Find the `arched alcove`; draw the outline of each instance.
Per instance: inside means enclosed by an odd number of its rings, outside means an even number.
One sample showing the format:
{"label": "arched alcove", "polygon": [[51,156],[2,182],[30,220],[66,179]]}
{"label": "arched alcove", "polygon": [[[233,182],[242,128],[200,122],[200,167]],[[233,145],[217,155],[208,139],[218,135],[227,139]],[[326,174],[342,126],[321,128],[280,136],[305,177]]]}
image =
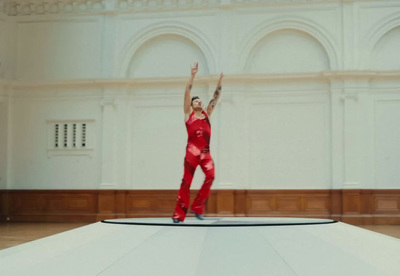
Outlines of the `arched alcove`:
{"label": "arched alcove", "polygon": [[285,29],[272,32],[259,40],[251,50],[246,63],[245,69],[247,73],[288,73],[311,72],[317,72],[326,70],[330,70],[330,65],[329,58],[326,51],[319,41],[312,36],[304,32],[292,29]]}
{"label": "arched alcove", "polygon": [[376,70],[400,70],[400,26],[392,29],[382,36],[380,40],[376,44],[372,53],[371,60],[371,69]]}
{"label": "arched alcove", "polygon": [[199,46],[189,39],[179,35],[171,34],[164,34],[152,38],[142,44],[134,54],[128,67],[127,73],[128,77],[135,78],[160,77],[168,77],[187,76],[190,72],[190,66],[195,61],[199,62],[199,74],[208,74],[209,70],[207,62],[205,57]]}

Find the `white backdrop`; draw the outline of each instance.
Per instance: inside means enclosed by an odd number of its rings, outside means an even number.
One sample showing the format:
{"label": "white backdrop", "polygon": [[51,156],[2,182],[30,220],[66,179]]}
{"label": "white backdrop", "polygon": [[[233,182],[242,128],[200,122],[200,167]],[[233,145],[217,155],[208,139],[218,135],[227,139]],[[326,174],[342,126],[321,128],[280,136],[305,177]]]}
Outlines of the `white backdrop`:
{"label": "white backdrop", "polygon": [[[262,1],[215,0],[181,1],[101,0],[87,1],[29,1],[0,1],[0,189],[179,189],[183,171],[183,161],[187,137],[183,119],[183,94],[193,61],[199,61],[200,70],[193,86],[193,95],[199,95],[206,103],[211,98],[220,72],[225,73],[221,99],[211,119],[212,127],[211,151],[216,163],[215,189],[345,189],[349,188],[400,189],[400,1],[333,1],[307,0],[290,2],[274,0]],[[202,173],[196,173],[193,188],[199,188],[204,177]],[[55,125],[60,125],[56,135]]]}

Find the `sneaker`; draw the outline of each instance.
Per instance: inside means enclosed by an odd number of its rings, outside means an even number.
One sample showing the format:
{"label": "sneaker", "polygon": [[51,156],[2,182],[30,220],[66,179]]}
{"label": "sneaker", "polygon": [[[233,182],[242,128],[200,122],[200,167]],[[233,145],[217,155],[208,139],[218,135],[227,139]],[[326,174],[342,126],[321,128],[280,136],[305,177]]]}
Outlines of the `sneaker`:
{"label": "sneaker", "polygon": [[191,209],[191,213],[195,215],[197,219],[202,220],[204,220],[204,218],[202,214],[198,214],[192,210]]}
{"label": "sneaker", "polygon": [[173,223],[181,223],[182,221],[181,220],[177,218],[173,218],[172,221],[173,219]]}

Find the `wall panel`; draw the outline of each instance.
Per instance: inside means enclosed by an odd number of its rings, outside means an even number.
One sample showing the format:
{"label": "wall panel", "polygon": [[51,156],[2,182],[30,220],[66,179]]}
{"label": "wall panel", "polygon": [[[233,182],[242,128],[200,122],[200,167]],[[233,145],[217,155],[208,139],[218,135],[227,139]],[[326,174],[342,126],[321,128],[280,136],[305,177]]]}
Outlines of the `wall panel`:
{"label": "wall panel", "polygon": [[376,70],[400,70],[400,54],[397,52],[400,47],[400,26],[389,31],[382,37],[380,39],[375,46],[374,51],[372,57],[372,62],[371,67]]}
{"label": "wall panel", "polygon": [[6,51],[6,47],[7,35],[6,37],[7,31],[7,24],[5,18],[0,14],[0,80],[4,79],[5,77],[6,63],[6,55],[7,57]]}
{"label": "wall panel", "polygon": [[4,189],[7,188],[6,180],[7,176],[7,159],[8,155],[7,148],[7,141],[8,115],[7,117],[8,109],[8,104],[4,101],[3,100],[1,94],[0,97],[0,189]]}
{"label": "wall panel", "polygon": [[19,80],[26,81],[50,80],[81,79],[95,78],[101,76],[101,51],[102,47],[101,32],[101,26],[99,21],[91,19],[84,20],[78,19],[73,20],[63,20],[27,22],[22,21],[18,23],[17,34],[17,70],[16,75]]}
{"label": "wall panel", "polygon": [[376,174],[375,182],[376,188],[397,188],[400,182],[400,128],[399,124],[400,118],[400,100],[388,100],[377,100],[375,103],[375,134],[374,132],[375,140],[375,176]]}
{"label": "wall panel", "polygon": [[144,42],[141,46],[134,54],[128,70],[128,77],[134,78],[155,77],[166,77],[187,76],[188,70],[188,63],[191,64],[191,61],[197,61],[200,65],[199,74],[209,75],[209,66],[206,61],[205,57],[200,48],[192,41],[184,37],[175,35],[161,35]]}
{"label": "wall panel", "polygon": [[158,103],[135,107],[132,112],[132,151],[130,157],[132,160],[130,169],[132,178],[131,186],[137,189],[174,189],[180,185],[183,173],[183,162],[187,137],[184,121],[182,106],[174,105],[171,106],[168,100],[160,98]]}
{"label": "wall panel", "polygon": [[297,187],[308,188],[329,188],[328,169],[327,171],[329,150],[328,146],[327,104],[323,102],[309,102],[302,97],[299,101],[288,99],[259,100],[249,106],[250,117],[249,121],[250,129],[250,178],[251,188],[255,189],[266,188],[275,188],[279,189],[286,188],[292,189]]}
{"label": "wall panel", "polygon": [[[260,217],[294,217],[329,218],[353,224],[400,224],[400,190],[239,190],[213,190],[207,204],[205,215],[209,217],[216,216],[222,217],[237,216]],[[62,190],[26,190],[22,191],[14,190],[0,190],[0,221],[11,221],[16,222],[31,221],[42,222],[46,221],[93,222],[104,219],[119,218],[152,217],[169,217],[173,214],[178,190]],[[191,198],[194,198],[199,190],[191,190]]]}
{"label": "wall panel", "polygon": [[[12,158],[11,171],[13,187],[15,189],[49,189],[94,189],[99,185],[99,155],[101,111],[99,101],[95,99],[89,100],[81,100],[70,98],[56,98],[41,100],[34,100],[18,99],[13,104],[13,123],[11,127],[12,133]],[[60,150],[52,151],[54,144],[50,140],[49,131],[54,131],[48,123],[49,119],[57,122],[89,120],[93,123],[92,132],[87,132],[87,139],[92,141],[93,148],[90,154],[84,151],[62,151],[64,145],[60,145]],[[59,136],[63,139],[62,122]]]}
{"label": "wall panel", "polygon": [[317,72],[331,69],[330,68],[330,64],[325,50],[321,44],[313,37],[303,32],[292,30],[281,30],[273,33],[260,40],[254,47],[248,59],[249,59],[246,68],[250,73],[282,73],[305,72]]}

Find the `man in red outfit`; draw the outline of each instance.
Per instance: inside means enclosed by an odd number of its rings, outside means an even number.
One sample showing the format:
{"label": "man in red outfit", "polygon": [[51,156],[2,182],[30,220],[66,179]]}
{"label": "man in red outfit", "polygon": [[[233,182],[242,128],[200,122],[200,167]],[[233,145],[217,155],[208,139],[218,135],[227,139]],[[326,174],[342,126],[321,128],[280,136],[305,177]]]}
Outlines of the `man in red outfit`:
{"label": "man in red outfit", "polygon": [[178,194],[176,207],[172,218],[174,223],[183,222],[187,214],[190,198],[190,188],[196,168],[199,164],[205,174],[205,180],[200,190],[191,207],[191,211],[197,218],[202,220],[206,201],[210,193],[210,189],[215,176],[215,172],[213,160],[211,156],[209,147],[211,134],[211,127],[209,119],[214,110],[221,93],[221,88],[222,80],[224,75],[221,73],[217,87],[212,98],[204,112],[203,105],[199,97],[193,97],[192,99],[190,94],[194,78],[198,70],[198,62],[191,69],[191,77],[186,86],[184,101],[184,106],[185,122],[188,134],[188,143],[186,149],[186,153],[184,161],[184,174],[181,186]]}

